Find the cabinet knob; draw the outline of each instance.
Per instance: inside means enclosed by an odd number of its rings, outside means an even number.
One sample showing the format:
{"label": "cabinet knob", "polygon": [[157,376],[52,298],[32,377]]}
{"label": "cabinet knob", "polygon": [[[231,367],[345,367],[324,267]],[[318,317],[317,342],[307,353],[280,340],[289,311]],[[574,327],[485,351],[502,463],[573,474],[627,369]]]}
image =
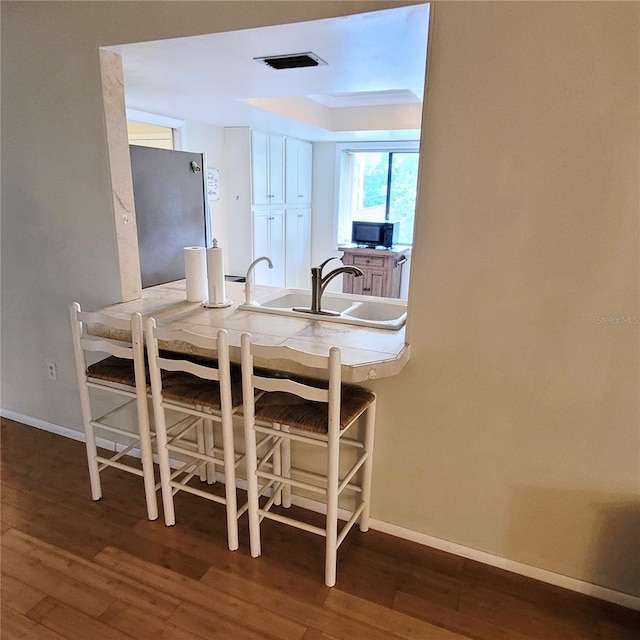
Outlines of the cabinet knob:
{"label": "cabinet knob", "polygon": [[371,290],[371,288],[363,288],[363,291],[370,292]]}
{"label": "cabinet knob", "polygon": [[366,259],[366,264],[370,264],[370,259]]}
{"label": "cabinet knob", "polygon": [[298,194],[298,198],[303,198],[304,196],[305,195]]}

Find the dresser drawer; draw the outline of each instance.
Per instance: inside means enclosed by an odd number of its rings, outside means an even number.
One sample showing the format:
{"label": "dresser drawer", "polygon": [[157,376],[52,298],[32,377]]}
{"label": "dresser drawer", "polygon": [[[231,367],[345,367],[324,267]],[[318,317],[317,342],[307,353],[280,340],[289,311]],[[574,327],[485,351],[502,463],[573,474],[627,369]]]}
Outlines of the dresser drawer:
{"label": "dresser drawer", "polygon": [[353,265],[357,266],[370,267],[384,267],[386,258],[385,257],[369,256],[359,256],[355,255],[357,256],[353,256]]}

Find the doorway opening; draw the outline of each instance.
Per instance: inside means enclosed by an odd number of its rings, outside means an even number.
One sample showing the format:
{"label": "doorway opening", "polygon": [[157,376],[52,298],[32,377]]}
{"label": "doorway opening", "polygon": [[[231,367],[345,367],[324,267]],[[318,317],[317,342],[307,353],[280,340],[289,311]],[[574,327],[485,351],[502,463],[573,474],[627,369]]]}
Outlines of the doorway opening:
{"label": "doorway opening", "polygon": [[[312,265],[339,254],[335,231],[335,148],[341,142],[420,142],[429,18],[428,3],[327,19],[145,43],[136,43],[106,47],[100,51],[113,56],[108,72],[121,78],[121,104],[105,99],[106,128],[120,128],[119,135],[108,135],[113,176],[120,175],[120,185],[114,185],[116,217],[124,215],[120,202],[132,186],[125,184],[129,163],[119,145],[128,150],[129,139],[122,104],[146,112],[169,114],[184,119],[181,150],[205,152],[209,166],[219,170],[220,198],[211,208],[215,236],[220,236],[216,228],[226,229],[227,198],[238,197],[228,192],[224,135],[226,129],[242,127],[312,142],[314,162],[310,252]],[[311,68],[274,70],[254,60],[261,55],[282,53],[283,41],[290,47],[317,52],[328,64]],[[117,237],[123,253],[136,253],[132,219]],[[162,72],[145,77],[139,65],[154,58]],[[225,92],[235,86],[236,94],[225,99]],[[201,55],[206,47],[213,47],[211,56]],[[246,67],[238,68],[229,63],[238,60]],[[371,73],[371,60],[376,60],[376,74]],[[199,82],[187,82],[191,75],[200,77]],[[204,94],[188,93],[190,85]],[[135,259],[124,260],[132,269]],[[251,237],[250,221],[245,236]],[[250,181],[250,167],[245,174]],[[223,234],[222,245],[228,244]]]}

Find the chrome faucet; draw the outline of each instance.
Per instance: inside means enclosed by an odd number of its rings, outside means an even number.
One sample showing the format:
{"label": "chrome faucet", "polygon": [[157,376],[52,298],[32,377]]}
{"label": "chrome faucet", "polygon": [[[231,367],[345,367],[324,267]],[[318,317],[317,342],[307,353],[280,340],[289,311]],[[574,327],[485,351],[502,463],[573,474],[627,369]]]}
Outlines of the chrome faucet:
{"label": "chrome faucet", "polygon": [[270,258],[266,256],[262,256],[253,261],[248,268],[246,273],[244,293],[245,293],[245,305],[255,305],[256,303],[251,300],[251,281],[252,273],[258,263],[265,260],[268,264],[269,269],[273,269],[273,264]]}
{"label": "chrome faucet", "polygon": [[295,311],[325,315],[338,316],[339,312],[327,311],[323,311],[321,307],[321,302],[324,291],[331,280],[341,274],[350,274],[356,277],[364,276],[363,271],[357,267],[351,266],[343,266],[335,269],[323,277],[322,272],[325,265],[332,260],[337,258],[332,257],[326,260],[317,267],[311,269],[312,282],[311,295],[311,306],[309,309],[303,308],[294,308]]}

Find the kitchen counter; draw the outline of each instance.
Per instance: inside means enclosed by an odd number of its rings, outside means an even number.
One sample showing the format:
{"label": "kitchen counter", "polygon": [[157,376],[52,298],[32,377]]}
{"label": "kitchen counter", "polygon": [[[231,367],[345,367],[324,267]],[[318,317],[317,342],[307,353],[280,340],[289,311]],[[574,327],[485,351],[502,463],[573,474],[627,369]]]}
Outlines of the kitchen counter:
{"label": "kitchen counter", "polygon": [[[405,344],[405,328],[394,331],[361,327],[300,317],[286,317],[237,309],[244,300],[244,284],[231,282],[225,284],[226,297],[234,303],[228,308],[205,308],[199,303],[187,302],[185,280],[144,288],[141,299],[104,307],[98,311],[109,316],[128,319],[134,312],[140,312],[145,318],[154,317],[158,325],[171,324],[213,336],[219,328],[228,330],[232,361],[240,362],[240,335],[245,332],[251,333],[255,343],[285,345],[299,350],[326,355],[332,346],[340,347],[342,356],[342,378],[344,382],[358,382],[397,375],[409,359],[409,345]],[[279,289],[271,287],[252,285],[253,296],[258,297]],[[314,370],[306,370],[301,366],[291,373],[310,374]],[[106,335],[103,329],[93,326],[91,333]],[[171,349],[180,352],[180,345],[170,345]]]}

